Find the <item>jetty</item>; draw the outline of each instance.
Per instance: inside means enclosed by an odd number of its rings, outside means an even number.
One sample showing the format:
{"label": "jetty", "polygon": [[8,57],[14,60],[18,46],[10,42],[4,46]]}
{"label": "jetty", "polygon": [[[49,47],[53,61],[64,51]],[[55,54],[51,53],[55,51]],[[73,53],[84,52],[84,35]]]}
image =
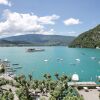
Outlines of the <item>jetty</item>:
{"label": "jetty", "polygon": [[68,86],[84,86],[82,87],[88,86],[86,87],[91,86],[97,86],[96,82],[89,81],[91,82],[68,82]]}

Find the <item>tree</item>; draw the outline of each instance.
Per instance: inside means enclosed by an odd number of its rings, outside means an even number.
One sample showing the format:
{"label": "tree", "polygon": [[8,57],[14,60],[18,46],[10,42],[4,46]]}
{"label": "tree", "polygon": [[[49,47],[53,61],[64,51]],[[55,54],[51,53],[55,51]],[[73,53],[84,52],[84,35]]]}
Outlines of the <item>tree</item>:
{"label": "tree", "polygon": [[28,75],[30,82],[32,79],[32,75],[30,74]]}
{"label": "tree", "polygon": [[46,80],[47,78],[47,74],[44,74],[43,76]]}
{"label": "tree", "polygon": [[59,74],[57,73],[55,73],[55,77],[56,77],[58,81],[59,79]]}

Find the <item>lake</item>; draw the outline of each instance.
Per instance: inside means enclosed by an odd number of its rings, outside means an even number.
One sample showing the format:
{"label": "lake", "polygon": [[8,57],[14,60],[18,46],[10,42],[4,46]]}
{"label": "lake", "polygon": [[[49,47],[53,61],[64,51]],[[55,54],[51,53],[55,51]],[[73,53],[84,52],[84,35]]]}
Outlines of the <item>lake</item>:
{"label": "lake", "polygon": [[[75,48],[71,48],[60,46],[58,47],[36,47],[38,48],[42,48],[46,50],[42,52],[31,52],[33,53],[26,52],[28,48],[35,48],[33,47],[0,47],[0,58],[3,59],[7,58],[11,63],[11,65],[15,63],[17,63],[23,68],[21,69],[17,69],[16,75],[17,74],[22,74],[29,75],[27,74],[31,73],[35,79],[42,79],[44,73],[51,73],[49,74],[54,75],[54,73],[58,72],[60,75],[64,73],[68,75],[73,75],[71,74],[77,73],[79,75],[80,79],[80,81],[96,81],[96,76],[100,75],[100,50],[98,49]],[[93,59],[93,57],[96,57],[96,59]],[[77,59],[81,61],[74,60]],[[14,66],[13,66],[11,67],[16,67]],[[92,60],[91,58],[92,56]]]}

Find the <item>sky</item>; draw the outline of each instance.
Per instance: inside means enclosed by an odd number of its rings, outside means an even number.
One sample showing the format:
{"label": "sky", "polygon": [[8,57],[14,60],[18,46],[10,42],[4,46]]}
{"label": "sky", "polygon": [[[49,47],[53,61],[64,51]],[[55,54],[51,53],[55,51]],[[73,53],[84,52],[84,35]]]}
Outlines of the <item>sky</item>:
{"label": "sky", "polygon": [[73,36],[77,36],[82,33],[100,24],[100,0],[0,0],[0,37],[4,37],[20,35],[27,34],[36,34],[55,35],[60,35]]}

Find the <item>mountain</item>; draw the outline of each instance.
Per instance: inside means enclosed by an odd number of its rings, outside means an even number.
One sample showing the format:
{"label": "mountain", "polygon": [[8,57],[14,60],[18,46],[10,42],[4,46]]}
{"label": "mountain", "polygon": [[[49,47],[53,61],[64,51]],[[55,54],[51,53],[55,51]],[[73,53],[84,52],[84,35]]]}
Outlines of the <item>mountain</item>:
{"label": "mountain", "polygon": [[10,41],[2,39],[0,41],[0,46],[18,46],[19,45],[20,47],[20,43],[22,45],[26,44],[26,45],[30,44],[30,43],[22,41]]}
{"label": "mountain", "polygon": [[81,34],[76,38],[75,39],[72,43],[71,41],[71,44],[68,46],[71,47],[75,47],[88,48],[93,48],[100,47],[100,25],[96,26],[95,28],[91,29],[90,30],[85,32]]}
{"label": "mountain", "polygon": [[29,45],[36,46],[63,46],[67,45],[74,40],[75,37],[71,36],[67,36],[55,35],[48,35],[34,34],[29,34],[25,35],[15,36],[4,38],[3,37],[0,41],[0,45],[1,45],[3,41],[3,45],[6,44],[9,46],[10,45],[18,45],[19,46],[23,45],[26,46],[24,45],[31,46]]}

